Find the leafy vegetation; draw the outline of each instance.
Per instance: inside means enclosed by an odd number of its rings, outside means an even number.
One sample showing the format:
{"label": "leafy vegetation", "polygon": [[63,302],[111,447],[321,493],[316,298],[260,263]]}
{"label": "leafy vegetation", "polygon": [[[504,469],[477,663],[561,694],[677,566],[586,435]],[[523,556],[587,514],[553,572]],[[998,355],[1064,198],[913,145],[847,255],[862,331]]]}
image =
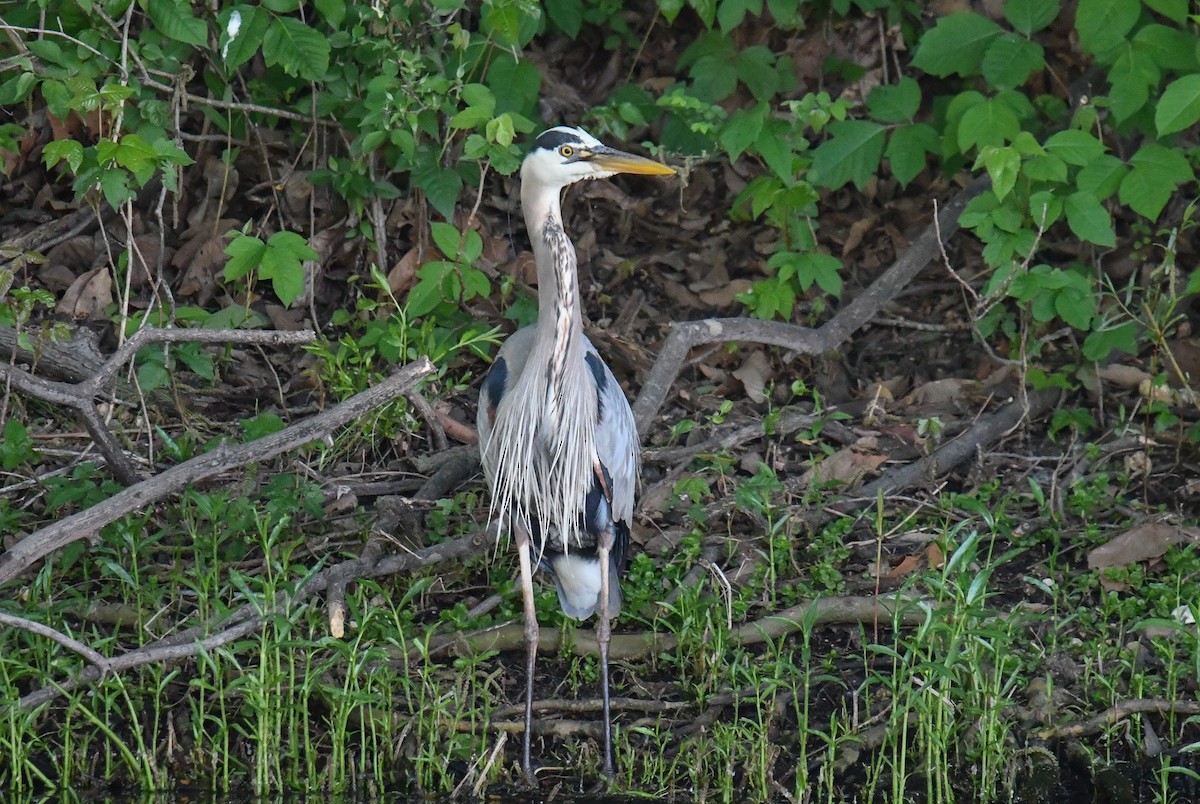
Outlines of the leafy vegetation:
{"label": "leafy vegetation", "polygon": [[[1194,468],[1200,421],[1189,342],[1195,323],[1200,20],[1185,0],[1015,0],[935,17],[909,0],[659,0],[631,5],[604,0],[248,3],[211,7],[175,0],[42,1],[6,7],[0,26],[0,164],[10,202],[0,203],[0,322],[36,362],[40,336],[65,340],[64,318],[88,319],[114,343],[142,327],[315,327],[322,337],[293,361],[184,344],[144,349],[106,416],[147,472],[277,430],[298,411],[343,399],[423,354],[438,366],[423,394],[470,420],[471,390],[506,322],[529,323],[534,305],[508,252],[522,250],[515,208],[482,201],[511,194],[524,145],[549,109],[609,140],[646,145],[691,172],[693,206],[653,231],[684,233],[668,244],[689,263],[710,246],[681,221],[702,203],[715,231],[738,231],[720,267],[736,282],[720,310],[815,327],[871,280],[869,262],[852,256],[870,229],[900,232],[899,209],[983,174],[989,183],[959,218],[971,240],[949,247],[939,274],[954,284],[950,351],[978,350],[1020,389],[1057,388],[1073,394],[1025,444],[1028,472],[985,461],[920,501],[883,499],[812,529],[804,516],[854,483],[817,472],[840,454],[818,382],[787,362],[752,405],[720,366],[701,372],[682,410],[646,436],[665,455],[647,474],[653,521],[631,563],[620,630],[670,637],[617,672],[617,695],[647,704],[619,715],[617,787],[635,794],[765,800],[1002,800],[1072,783],[1103,792],[1103,772],[1121,766],[1150,801],[1194,799],[1198,715],[1170,707],[1135,712],[1091,733],[1050,732],[1134,700],[1195,703],[1199,673],[1196,546],[1184,539],[1124,565],[1091,566],[1084,555],[1144,519],[1176,519],[1181,533],[1195,532]],[[305,587],[323,567],[360,554],[371,529],[355,499],[315,480],[373,473],[396,494],[413,494],[411,456],[429,451],[428,416],[398,403],[284,466],[262,466],[105,526],[91,545],[75,541],[4,592],[0,613],[46,624],[110,661],[250,608],[266,625],[175,663],[153,662],[74,683],[92,659],[41,634],[10,626],[0,636],[0,780],[17,796],[111,784],[160,789],[189,779],[215,789],[458,793],[502,785],[519,656],[485,647],[454,648],[454,635],[519,619],[510,566],[475,560],[396,581],[364,577],[346,591],[347,636],[337,639]],[[5,544],[121,490],[63,411],[8,388],[0,405],[0,528]],[[14,235],[18,223],[89,208],[102,231],[64,282],[57,240],[32,250]],[[537,600],[544,631],[561,634],[554,698],[586,698],[596,687],[595,660],[573,650],[575,630],[546,589]],[[404,549],[456,538],[482,525],[488,508],[469,484],[424,510]],[[954,405],[912,416],[861,414],[858,431],[908,438],[919,453],[948,438]],[[545,738],[542,757],[574,785],[597,770],[595,744]],[[873,622],[827,628],[812,600],[865,594],[883,606]],[[722,447],[721,439],[751,418],[763,420],[761,451]],[[1132,355],[1145,377],[1123,394],[1109,369]],[[812,412],[819,425],[783,432],[779,407]],[[1150,467],[1166,464],[1186,479],[1167,491]],[[894,371],[857,353],[863,381]],[[594,298],[622,313],[610,283]],[[708,289],[689,275],[684,299]],[[788,631],[768,633],[783,611]]]}

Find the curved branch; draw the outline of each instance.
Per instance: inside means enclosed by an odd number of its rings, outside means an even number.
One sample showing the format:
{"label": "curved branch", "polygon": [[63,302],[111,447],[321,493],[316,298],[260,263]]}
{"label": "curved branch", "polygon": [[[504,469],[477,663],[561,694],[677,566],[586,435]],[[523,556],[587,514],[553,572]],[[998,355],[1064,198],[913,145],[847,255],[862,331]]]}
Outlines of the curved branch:
{"label": "curved branch", "polygon": [[835,349],[869,321],[939,254],[938,229],[947,238],[959,229],[958,219],[968,202],[987,187],[990,181],[986,176],[978,178],[960,192],[937,214],[936,225],[932,222],[893,265],[827,323],[816,329],[786,323],[745,318],[715,318],[674,324],[671,329],[633,407],[638,433],[646,434],[651,421],[663,404],[691,349],[700,345],[738,341],[774,345],[804,354],[822,354]]}

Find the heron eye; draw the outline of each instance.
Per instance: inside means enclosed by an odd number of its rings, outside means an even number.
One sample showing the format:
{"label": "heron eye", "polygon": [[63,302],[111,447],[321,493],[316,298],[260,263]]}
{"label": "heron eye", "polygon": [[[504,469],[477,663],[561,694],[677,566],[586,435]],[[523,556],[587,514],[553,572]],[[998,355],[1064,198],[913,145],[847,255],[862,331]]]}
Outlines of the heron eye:
{"label": "heron eye", "polygon": [[565,158],[571,158],[574,154],[574,150],[571,146],[567,145],[562,145],[559,150],[560,155]]}

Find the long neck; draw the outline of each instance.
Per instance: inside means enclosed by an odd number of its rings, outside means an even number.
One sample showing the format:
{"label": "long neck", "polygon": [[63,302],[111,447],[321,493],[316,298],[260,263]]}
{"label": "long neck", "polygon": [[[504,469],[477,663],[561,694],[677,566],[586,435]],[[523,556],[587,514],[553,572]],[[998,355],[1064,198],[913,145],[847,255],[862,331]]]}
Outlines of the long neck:
{"label": "long neck", "polygon": [[550,390],[560,396],[567,378],[567,370],[573,356],[582,365],[582,356],[575,353],[581,341],[582,322],[576,253],[573,245],[563,229],[559,191],[534,188],[527,192],[523,183],[522,202],[538,272],[539,311],[537,328],[539,344],[548,344],[549,350]]}
{"label": "long neck", "polygon": [[539,328],[546,326],[557,332],[564,323],[578,331],[582,330],[576,255],[574,247],[563,230],[559,191],[535,190],[529,193],[522,187],[522,204],[537,266],[539,293]]}

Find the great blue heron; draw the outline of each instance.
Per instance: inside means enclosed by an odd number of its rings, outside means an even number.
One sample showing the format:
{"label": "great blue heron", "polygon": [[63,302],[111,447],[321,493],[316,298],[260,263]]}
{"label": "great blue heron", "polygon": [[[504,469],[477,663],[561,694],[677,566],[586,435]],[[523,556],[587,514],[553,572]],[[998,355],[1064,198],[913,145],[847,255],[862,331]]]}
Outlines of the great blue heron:
{"label": "great blue heron", "polygon": [[539,633],[532,589],[532,561],[554,578],[562,611],[581,621],[598,611],[596,633],[600,652],[604,727],[604,773],[613,775],[608,663],[611,620],[620,610],[619,574],[624,570],[638,469],[638,442],[632,410],[615,377],[583,333],[576,252],[562,225],[560,191],[574,182],[626,173],[668,176],[676,171],[655,161],[612,149],[581,129],[559,125],[540,134],[521,167],[521,201],[537,267],[539,306],[537,323],[517,331],[504,343],[482,385],[477,421],[482,464],[492,493],[492,510],[508,520],[518,551],[525,617],[526,693],[522,770],[527,784],[536,784],[530,758],[534,667]]}

